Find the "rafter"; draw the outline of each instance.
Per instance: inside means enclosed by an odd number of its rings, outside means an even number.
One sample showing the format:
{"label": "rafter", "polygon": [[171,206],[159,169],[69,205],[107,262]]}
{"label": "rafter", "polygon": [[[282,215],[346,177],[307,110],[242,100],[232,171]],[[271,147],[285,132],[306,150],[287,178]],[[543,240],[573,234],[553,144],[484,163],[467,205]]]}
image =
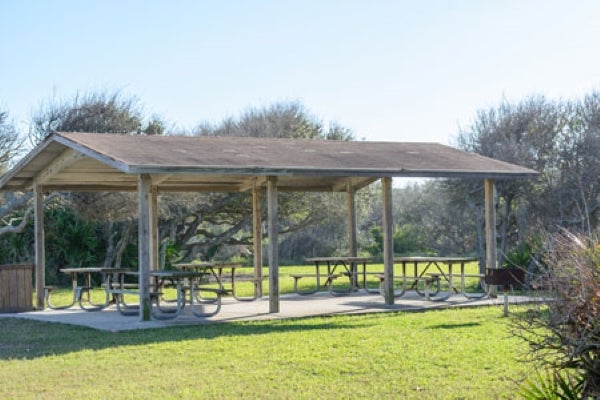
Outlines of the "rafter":
{"label": "rafter", "polygon": [[63,170],[71,165],[75,162],[85,157],[83,154],[72,149],[67,149],[57,157],[34,177],[34,181],[37,185],[46,183],[55,176]]}

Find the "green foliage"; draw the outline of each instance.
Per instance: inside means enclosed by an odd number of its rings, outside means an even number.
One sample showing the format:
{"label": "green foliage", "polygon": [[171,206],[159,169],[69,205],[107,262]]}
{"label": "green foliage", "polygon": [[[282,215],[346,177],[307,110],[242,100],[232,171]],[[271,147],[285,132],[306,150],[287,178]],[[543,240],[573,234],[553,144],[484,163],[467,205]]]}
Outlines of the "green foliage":
{"label": "green foliage", "polygon": [[[428,249],[424,243],[424,239],[420,230],[415,226],[411,224],[405,224],[400,226],[395,226],[393,230],[393,240],[394,254],[403,256],[412,255],[431,255],[432,251]],[[374,257],[381,257],[383,253],[383,232],[381,226],[371,226],[369,229],[369,234],[371,238],[370,244],[366,247],[366,251]]]}
{"label": "green foliage", "polygon": [[[100,227],[98,223],[87,221],[83,219],[70,208],[63,205],[54,205],[45,209],[45,222],[44,226],[46,249],[46,284],[62,284],[67,283],[68,277],[58,272],[60,268],[90,266],[96,265],[102,258],[104,251],[104,244],[100,238]],[[33,221],[30,221],[22,233],[11,233],[0,236],[0,251],[2,263],[12,263],[33,262],[34,230]],[[12,215],[17,221],[22,212],[17,212]]]}
{"label": "green foliage", "polygon": [[410,224],[405,224],[400,226],[396,226],[393,233],[393,239],[394,253],[400,255],[425,255],[429,253],[424,244],[423,235],[422,231],[417,226]]}
{"label": "green foliage", "polygon": [[368,231],[371,238],[371,242],[366,248],[369,254],[375,257],[380,257],[383,253],[383,234],[381,226],[371,226]]}
{"label": "green foliage", "polygon": [[173,264],[177,262],[181,259],[181,253],[180,249],[174,241],[169,241],[165,249],[165,263],[164,267],[168,270],[173,269]]}
{"label": "green foliage", "polygon": [[532,238],[525,241],[520,242],[515,246],[509,249],[506,254],[504,260],[504,267],[515,267],[527,268],[535,255],[539,250],[541,245],[539,238]]}
{"label": "green foliage", "polygon": [[[0,236],[0,258],[2,263],[12,263],[33,262],[32,252],[31,254],[32,244],[34,239],[33,234],[33,222],[29,221],[23,233],[10,233]],[[13,226],[19,223],[24,214],[22,211],[18,211],[11,214],[10,216],[13,221]]]}
{"label": "green foliage", "polygon": [[100,239],[99,227],[97,223],[86,221],[73,212],[70,208],[63,206],[57,206],[46,209],[45,215],[46,260],[47,266],[47,282],[51,283],[65,278],[59,273],[58,269],[69,267],[80,267],[96,265],[101,258],[100,255],[104,248]]}
{"label": "green foliage", "polygon": [[534,379],[527,380],[519,389],[518,393],[523,399],[530,400],[578,400],[582,398],[584,380],[579,376],[571,376],[565,371],[556,371],[552,372],[546,371],[545,375],[538,372]]}
{"label": "green foliage", "polygon": [[566,397],[570,393],[577,393],[576,398],[597,398],[600,394],[600,350],[598,346],[600,335],[600,276],[598,267],[600,259],[600,250],[597,240],[563,230],[558,233],[548,237],[544,246],[543,264],[532,284],[545,289],[544,312],[537,312],[535,308],[529,312],[514,316],[513,331],[515,335],[523,338],[530,345],[530,355],[541,365],[550,371],[548,375],[530,386],[529,390],[532,394],[550,392],[563,393]]}

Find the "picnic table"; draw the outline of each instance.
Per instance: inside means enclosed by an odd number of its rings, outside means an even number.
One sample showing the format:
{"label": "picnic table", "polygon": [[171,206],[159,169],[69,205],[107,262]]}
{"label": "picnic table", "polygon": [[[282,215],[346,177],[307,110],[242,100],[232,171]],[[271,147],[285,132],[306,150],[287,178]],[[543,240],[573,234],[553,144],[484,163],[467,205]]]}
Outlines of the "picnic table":
{"label": "picnic table", "polygon": [[[102,267],[79,267],[75,268],[61,268],[60,272],[71,275],[72,285],[72,290],[73,294],[71,303],[64,305],[53,305],[50,299],[51,293],[55,288],[54,286],[44,286],[45,302],[50,309],[64,309],[69,308],[78,303],[83,310],[90,311],[97,311],[106,308],[111,302],[109,291],[113,282],[113,278],[115,274],[127,272],[133,270],[124,268]],[[101,275],[101,285],[105,290],[105,300],[101,303],[96,303],[92,301],[90,293],[93,283],[92,277],[95,273]],[[80,285],[79,276],[83,277]]]}
{"label": "picnic table", "polygon": [[[172,265],[176,268],[183,271],[194,271],[209,277],[213,277],[218,285],[223,290],[227,290],[237,301],[252,301],[258,299],[258,293],[257,286],[262,282],[253,276],[242,276],[235,270],[253,268],[242,262],[230,261],[201,261],[203,262],[180,263]],[[254,290],[252,296],[239,296],[236,287],[236,282],[249,281],[254,282]],[[228,275],[223,272],[227,270],[231,271]],[[229,281],[224,280],[229,276]],[[225,287],[226,283],[228,287]]]}
{"label": "picnic table", "polygon": [[[314,293],[323,287],[327,287],[332,295],[347,295],[361,288],[370,292],[366,284],[367,270],[367,264],[372,261],[372,257],[339,256],[340,257],[316,257],[306,258],[304,261],[315,264],[315,274],[289,274],[294,280],[294,292],[301,294],[309,294]],[[298,288],[298,280],[308,277],[316,278],[316,284],[315,289],[307,291],[300,291]],[[349,278],[349,287],[345,290],[336,290],[333,285],[333,281],[341,276],[345,276]],[[327,271],[324,277],[320,270],[320,266],[326,266]],[[321,285],[321,278],[326,277],[324,285]],[[359,276],[363,276],[362,285],[359,281]],[[358,270],[362,267],[362,271]]]}
{"label": "picnic table", "polygon": [[[402,288],[400,293],[395,294],[395,298],[401,296],[408,290],[414,290],[419,294],[429,299],[432,296],[438,296],[440,291],[440,280],[447,280],[449,289],[447,295],[436,297],[435,300],[444,300],[455,294],[461,294],[468,298],[483,297],[485,293],[471,294],[466,292],[465,278],[473,278],[484,279],[484,274],[467,274],[465,271],[465,264],[478,261],[476,257],[440,257],[414,256],[412,257],[394,257],[394,264],[399,264],[402,269],[401,275],[395,275],[394,279],[402,280]],[[460,277],[460,292],[454,284],[454,277]],[[413,276],[407,276],[407,266],[413,265]],[[453,270],[456,265],[460,266],[460,272]],[[419,288],[419,282],[423,283],[424,289]],[[431,292],[431,285],[435,285],[435,291]],[[419,266],[423,267],[419,272]],[[383,277],[380,278],[383,283]]]}
{"label": "picnic table", "polygon": [[[207,317],[215,315],[220,311],[222,295],[228,291],[221,288],[203,287],[197,283],[204,276],[203,272],[190,271],[156,270],[149,273],[152,283],[150,290],[150,298],[152,307],[151,314],[156,319],[173,319],[180,316],[186,305],[189,303],[192,314],[198,317]],[[140,293],[138,288],[130,289],[125,282],[125,276],[139,276],[139,271],[117,271],[118,283],[112,285],[108,292],[116,297],[116,308],[123,315],[139,315],[139,304],[128,304],[125,300],[125,295],[135,295],[139,297]],[[163,300],[163,290],[168,282],[176,287],[175,307],[166,307],[162,304],[173,302]],[[201,292],[209,292],[215,294],[214,298],[206,300],[197,294]],[[215,305],[212,311],[205,311],[205,307],[209,304]],[[190,295],[186,296],[189,290]]]}

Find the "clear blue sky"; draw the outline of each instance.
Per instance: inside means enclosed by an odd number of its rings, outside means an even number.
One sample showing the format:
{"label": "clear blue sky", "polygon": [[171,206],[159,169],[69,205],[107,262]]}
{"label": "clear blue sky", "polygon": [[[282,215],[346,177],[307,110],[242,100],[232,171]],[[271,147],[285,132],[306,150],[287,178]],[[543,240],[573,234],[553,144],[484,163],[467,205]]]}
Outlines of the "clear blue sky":
{"label": "clear blue sky", "polygon": [[502,99],[517,100],[532,94],[543,94],[551,98],[575,98],[600,88],[600,1],[564,1],[538,0],[499,1],[485,0],[463,1],[388,1],[366,0],[231,1],[3,0],[0,4],[0,109],[7,110],[22,129],[43,100],[71,98],[77,91],[122,90],[124,94],[138,96],[146,114],[156,114],[186,129],[204,121],[217,122],[225,117],[238,115],[248,107],[261,107],[277,101],[300,100],[319,120],[334,121],[353,130],[359,138],[370,140],[450,142],[460,126],[468,126],[477,110],[497,105]]}

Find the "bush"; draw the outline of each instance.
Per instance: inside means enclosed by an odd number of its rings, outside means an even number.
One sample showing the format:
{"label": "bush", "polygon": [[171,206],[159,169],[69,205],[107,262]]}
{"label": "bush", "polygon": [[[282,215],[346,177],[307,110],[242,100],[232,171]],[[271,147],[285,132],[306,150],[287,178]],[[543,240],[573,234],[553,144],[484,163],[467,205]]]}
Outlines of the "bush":
{"label": "bush", "polygon": [[[394,226],[393,233],[393,240],[394,254],[399,256],[420,255],[431,255],[435,253],[426,247],[424,235],[417,227],[411,224],[405,224],[400,226]],[[369,230],[369,235],[371,238],[371,244],[366,247],[366,251],[377,259],[382,257],[383,251],[383,232],[381,226],[372,226]]]}
{"label": "bush", "polygon": [[[596,240],[562,231],[547,240],[540,275],[535,278],[535,284],[548,290],[543,306],[518,315],[513,321],[514,333],[527,341],[530,346],[530,354],[534,360],[550,370],[549,379],[554,381],[553,385],[541,384],[537,387],[555,388],[559,391],[577,392],[577,398],[597,398],[600,394],[600,277],[598,263],[600,259],[600,249]],[[565,398],[556,393],[557,398]]]}

